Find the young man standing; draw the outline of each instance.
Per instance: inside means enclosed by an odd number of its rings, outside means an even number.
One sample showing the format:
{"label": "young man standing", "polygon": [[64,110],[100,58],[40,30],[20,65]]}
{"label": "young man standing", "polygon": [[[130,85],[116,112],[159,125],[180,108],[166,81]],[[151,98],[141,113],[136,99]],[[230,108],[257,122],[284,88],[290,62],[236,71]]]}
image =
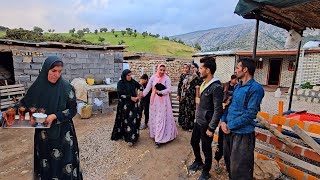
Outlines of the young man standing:
{"label": "young man standing", "polygon": [[264,96],[264,91],[261,85],[256,82],[253,78],[255,70],[255,64],[253,60],[246,58],[239,60],[235,71],[236,76],[241,80],[236,87],[233,93],[232,101],[228,109],[228,113],[224,114],[222,119],[221,128],[225,134],[223,148],[225,162],[230,179],[245,180],[253,179],[254,156],[255,140],[255,122],[254,120],[260,108],[261,102]]}
{"label": "young man standing", "polygon": [[[223,93],[223,89],[219,80],[218,80],[213,77],[216,70],[216,65],[214,57],[205,57],[200,60],[200,74],[204,81],[200,88],[200,100],[198,108],[196,114],[196,122],[194,126],[191,139],[191,143],[195,157],[195,160],[192,165],[189,166],[188,170],[193,171],[202,170],[201,177],[200,175],[199,180],[207,180],[212,176],[209,174],[212,164],[212,148],[211,146],[213,139],[214,132],[222,116],[223,109],[222,107]],[[200,139],[202,144],[202,150],[204,154],[205,158],[205,163],[203,164],[200,152]]]}
{"label": "young man standing", "polygon": [[[232,76],[231,74],[231,80],[225,83],[224,82],[223,89],[224,95],[223,100],[223,104],[224,114],[227,113],[228,109],[233,93],[234,89],[238,82],[238,80],[237,76],[233,74]],[[217,148],[214,157],[215,161],[216,159],[216,164],[215,169],[217,173],[219,173],[221,172],[221,168],[220,167],[219,162],[223,156],[223,141],[224,133],[221,128],[221,126],[219,127],[218,138],[218,143]]]}
{"label": "young man standing", "polygon": [[[139,129],[142,130],[147,128],[148,126],[149,117],[149,113],[150,99],[152,91],[151,91],[146,95],[148,96],[143,97],[141,100],[141,114],[142,116],[142,111],[144,111],[145,119],[145,123],[141,125]],[[145,89],[148,83],[148,76],[147,74],[143,74],[140,78],[140,80],[139,84],[143,86],[144,90]]]}

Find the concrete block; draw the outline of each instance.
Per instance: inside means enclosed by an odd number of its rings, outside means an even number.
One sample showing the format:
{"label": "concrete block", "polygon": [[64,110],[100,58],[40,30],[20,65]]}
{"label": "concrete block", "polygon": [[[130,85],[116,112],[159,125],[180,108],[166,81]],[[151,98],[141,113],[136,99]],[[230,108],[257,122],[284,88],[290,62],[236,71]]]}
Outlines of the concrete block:
{"label": "concrete block", "polygon": [[73,65],[69,65],[71,66],[70,69],[75,69],[80,70],[81,69],[82,71],[83,65],[81,64],[71,64]]}
{"label": "concrete block", "polygon": [[99,72],[100,70],[100,74],[106,74],[108,71],[105,69],[100,69]]}
{"label": "concrete block", "polygon": [[78,74],[71,74],[71,80],[75,79],[76,78],[81,78],[82,76]]}
{"label": "concrete block", "polygon": [[75,63],[79,63],[84,64],[82,63],[87,63],[87,59],[85,58],[76,58],[75,61]]}
{"label": "concrete block", "polygon": [[98,58],[88,58],[87,61],[87,63],[98,63],[103,62]]}
{"label": "concrete block", "polygon": [[46,58],[47,57],[42,57],[44,56],[40,57],[33,57],[33,60],[31,60],[35,63],[44,63],[44,62]]}
{"label": "concrete block", "polygon": [[88,58],[89,57],[88,54],[89,53],[77,52],[77,58]]}
{"label": "concrete block", "polygon": [[57,52],[53,52],[52,50],[52,52],[48,51],[47,52],[43,52],[43,55],[48,57],[49,56],[57,56]]}
{"label": "concrete block", "polygon": [[30,78],[30,79],[33,83],[37,78],[39,76],[35,76],[31,75]]}
{"label": "concrete block", "polygon": [[77,56],[77,54],[75,53],[70,53],[70,57],[72,58],[76,58]]}
{"label": "concrete block", "polygon": [[66,72],[66,74],[75,75],[79,73],[78,70],[71,69],[67,69]]}
{"label": "concrete block", "polygon": [[304,89],[301,89],[297,90],[297,95],[304,95],[305,91]]}
{"label": "concrete block", "polygon": [[20,69],[16,69],[15,68],[14,73],[16,76],[25,75],[23,70]]}
{"label": "concrete block", "polygon": [[83,65],[83,69],[87,69],[94,68],[94,64],[92,63],[84,63]]}
{"label": "concrete block", "polygon": [[13,61],[16,62],[22,62],[23,57],[21,56],[13,56]]}
{"label": "concrete block", "polygon": [[88,56],[88,58],[99,58],[100,56],[100,54],[98,53],[89,53]]}
{"label": "concrete block", "polygon": [[313,90],[316,91],[320,91],[320,86],[313,86]]}
{"label": "concrete block", "polygon": [[101,54],[99,55],[100,59],[104,59],[105,58],[105,54]]}
{"label": "concrete block", "polygon": [[306,102],[307,101],[307,97],[301,96],[299,96],[299,101],[303,101]]}
{"label": "concrete block", "polygon": [[[298,96],[294,95],[292,99],[295,101],[299,100],[301,98]],[[288,96],[288,100],[290,97],[291,96]]]}
{"label": "concrete block", "polygon": [[74,64],[75,62],[75,58],[63,58],[63,62],[66,64]]}
{"label": "concrete block", "polygon": [[70,74],[63,74],[63,76],[62,77],[67,80],[71,80],[72,78]]}
{"label": "concrete block", "polygon": [[89,69],[90,73],[96,75],[94,74],[99,74],[100,73],[99,69]]}
{"label": "concrete block", "polygon": [[19,76],[15,76],[15,80],[18,81],[26,82],[30,81],[30,75],[21,75]]}
{"label": "concrete block", "polygon": [[71,56],[71,54],[69,53],[62,53],[62,57],[65,58],[70,58]]}
{"label": "concrete block", "polygon": [[315,103],[320,103],[320,98],[314,98],[313,101]]}
{"label": "concrete block", "polygon": [[310,103],[313,102],[314,97],[313,99],[313,97],[308,97],[307,96],[306,101]]}
{"label": "concrete block", "polygon": [[101,63],[94,63],[94,68],[104,69],[105,68],[105,64]]}
{"label": "concrete block", "polygon": [[89,69],[82,69],[83,78],[85,74],[89,74],[90,73]]}
{"label": "concrete block", "polygon": [[310,89],[305,89],[305,93],[304,94],[305,96],[309,96],[310,94]]}
{"label": "concrete block", "polygon": [[39,75],[40,71],[38,70],[29,69],[25,69],[24,72],[25,74],[32,75]]}
{"label": "concrete block", "polygon": [[30,65],[31,69],[41,70],[40,69],[42,68],[42,64],[38,63],[31,63]]}
{"label": "concrete block", "polygon": [[14,62],[14,66],[15,68],[23,70],[27,69],[31,69],[31,66],[30,65],[32,64],[28,63],[21,63],[23,62],[20,63]]}

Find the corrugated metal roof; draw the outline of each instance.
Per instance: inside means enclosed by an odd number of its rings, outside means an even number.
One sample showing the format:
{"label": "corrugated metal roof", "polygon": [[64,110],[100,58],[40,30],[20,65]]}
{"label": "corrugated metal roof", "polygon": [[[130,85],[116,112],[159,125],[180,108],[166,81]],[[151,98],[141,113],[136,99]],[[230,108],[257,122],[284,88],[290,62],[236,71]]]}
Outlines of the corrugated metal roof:
{"label": "corrugated metal roof", "polygon": [[58,42],[27,42],[16,40],[4,39],[0,39],[0,44],[14,45],[23,46],[37,47],[56,48],[74,49],[78,49],[97,50],[123,50],[129,46],[120,45],[110,46],[91,45],[77,44],[66,43]]}
{"label": "corrugated metal roof", "polygon": [[230,55],[234,55],[237,53],[234,51],[230,50],[227,50],[223,51],[219,51],[203,52],[195,53],[192,57],[207,56],[215,56]]}
{"label": "corrugated metal roof", "polygon": [[[260,55],[261,56],[266,55],[264,56],[269,55],[295,55],[297,54],[297,50],[267,50],[265,51],[257,51],[256,55]],[[246,56],[251,56],[253,52],[251,51],[239,51],[235,53],[237,54],[235,55]],[[311,49],[305,50],[305,53],[320,53],[320,49],[316,48],[318,49]]]}

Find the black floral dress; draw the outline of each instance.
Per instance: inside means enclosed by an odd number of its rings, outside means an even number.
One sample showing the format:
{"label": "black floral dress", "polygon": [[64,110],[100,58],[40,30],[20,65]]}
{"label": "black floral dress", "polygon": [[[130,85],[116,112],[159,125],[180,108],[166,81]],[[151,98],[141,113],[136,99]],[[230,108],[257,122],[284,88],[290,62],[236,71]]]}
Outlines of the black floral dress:
{"label": "black floral dress", "polygon": [[[136,91],[137,90],[143,91],[143,87],[137,82],[133,80],[132,79],[131,85],[126,82],[120,82],[119,81],[117,90],[119,99],[114,127],[113,128],[111,139],[114,140],[124,139],[126,142],[130,142],[134,143],[138,140],[139,134],[139,130],[141,119],[141,107],[140,100],[136,102],[132,101],[130,97],[135,97],[137,96]],[[132,88],[131,90],[128,88]]]}
{"label": "black floral dress", "polygon": [[191,75],[189,74],[182,74],[179,81],[178,88],[178,96],[180,96],[179,109],[179,115],[178,122],[180,126],[181,126],[183,130],[192,130],[194,125],[195,116],[196,102],[195,104],[196,90],[196,86],[200,86],[202,82],[198,74]]}

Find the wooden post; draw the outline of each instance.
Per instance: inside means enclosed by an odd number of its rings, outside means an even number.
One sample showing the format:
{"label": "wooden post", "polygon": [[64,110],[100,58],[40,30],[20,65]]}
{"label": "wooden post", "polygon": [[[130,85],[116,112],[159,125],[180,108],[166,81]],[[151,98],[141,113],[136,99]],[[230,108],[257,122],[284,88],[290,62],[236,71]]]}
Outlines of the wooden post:
{"label": "wooden post", "polygon": [[274,135],[282,142],[286,145],[291,148],[294,148],[295,147],[294,143],[290,142],[286,137],[287,136],[285,136],[274,127],[269,124],[267,120],[265,120],[262,116],[258,115],[257,116],[257,120],[262,124]]}
{"label": "wooden post", "polygon": [[297,125],[294,125],[292,128],[295,133],[300,137],[301,137],[303,141],[307,144],[316,152],[320,155],[320,145],[316,142],[306,133]]}

